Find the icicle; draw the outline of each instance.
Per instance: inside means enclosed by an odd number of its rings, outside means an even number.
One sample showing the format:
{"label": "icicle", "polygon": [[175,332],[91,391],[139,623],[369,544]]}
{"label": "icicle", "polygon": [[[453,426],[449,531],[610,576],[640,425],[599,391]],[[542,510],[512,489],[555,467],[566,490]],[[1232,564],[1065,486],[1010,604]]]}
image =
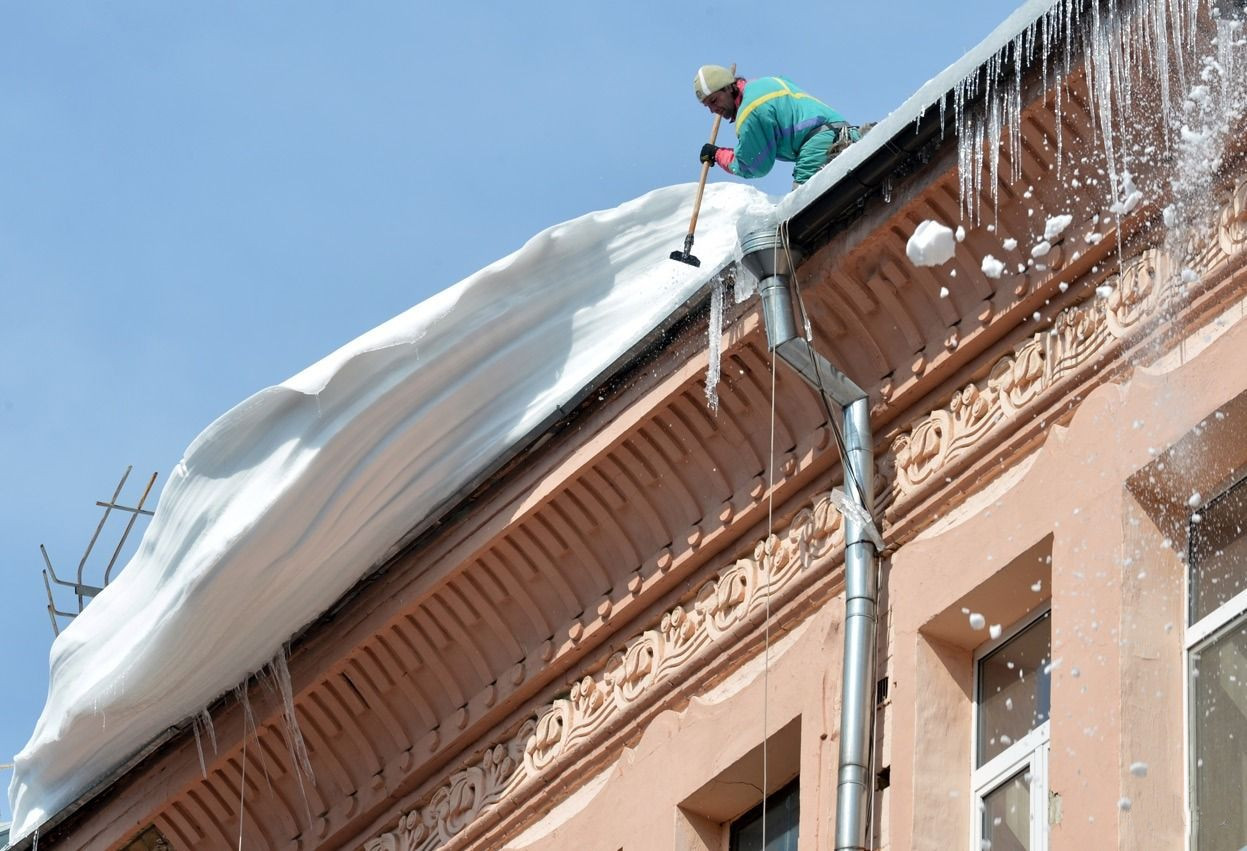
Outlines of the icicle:
{"label": "icicle", "polygon": [[1045,90],[1048,86],[1048,59],[1050,42],[1048,13],[1044,13],[1036,22],[1040,24],[1041,38],[1042,40],[1040,49],[1041,53],[1041,80]]}
{"label": "icicle", "polygon": [[217,741],[215,735],[214,724],[209,711],[206,707],[200,711],[200,717],[208,734],[214,757],[217,753]]}
{"label": "icicle", "polygon": [[303,778],[305,773],[314,786],[316,781],[313,773],[309,755],[296,716],[291,680],[286,659],[287,650],[283,645],[268,666],[282,700],[286,739],[293,770],[296,776],[310,826],[312,818]]}
{"label": "icicle", "polygon": [[712,283],[711,301],[708,328],[708,365],[705,382],[705,392],[709,409],[717,414],[719,403],[717,390],[720,379],[725,290],[724,282],[716,278]]}
{"label": "icicle", "polygon": [[202,741],[202,733],[207,732],[214,757],[217,752],[217,746],[214,727],[208,708],[204,708],[201,712],[192,717],[191,721],[202,777],[207,777],[205,756]]}
{"label": "icicle", "polygon": [[201,776],[206,780],[206,764],[203,750],[198,718],[196,717],[192,719],[192,728],[194,735],[199,764],[201,768]]}
{"label": "icicle", "polygon": [[[254,715],[249,699],[249,693],[244,682],[236,689],[236,695],[243,711],[244,719],[244,737],[250,736],[259,742],[259,735]],[[267,787],[272,790],[270,777],[267,768],[267,762],[263,748],[259,748],[260,763],[266,782]]]}
{"label": "icicle", "polygon": [[1063,119],[1062,88],[1064,83],[1061,70],[1058,68],[1054,70],[1055,84],[1055,101],[1054,106],[1057,150],[1057,179],[1060,180],[1063,166]]}
{"label": "icicle", "polygon": [[305,742],[296,716],[291,679],[286,659],[286,651],[283,647],[274,658],[270,665],[277,682],[283,704],[283,715],[287,733],[288,744],[297,769],[314,780],[313,772]]}

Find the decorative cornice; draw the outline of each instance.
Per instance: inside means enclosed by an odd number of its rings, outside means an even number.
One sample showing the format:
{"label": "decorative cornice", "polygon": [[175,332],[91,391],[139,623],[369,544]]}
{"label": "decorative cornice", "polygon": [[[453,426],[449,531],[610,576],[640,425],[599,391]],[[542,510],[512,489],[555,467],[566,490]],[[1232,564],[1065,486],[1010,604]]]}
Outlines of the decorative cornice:
{"label": "decorative cornice", "polygon": [[891,450],[895,460],[894,503],[909,497],[943,475],[952,464],[975,451],[1008,420],[1050,394],[1056,386],[1157,321],[1174,316],[1202,278],[1247,248],[1247,180],[1237,186],[1202,240],[1176,249],[1187,260],[1179,262],[1162,248],[1149,248],[1124,263],[1119,273],[1106,279],[1097,291],[1107,294],[1068,308],[1057,315],[1050,328],[1031,335],[991,367],[985,379],[968,384],[954,393],[945,407],[925,415],[893,440]]}
{"label": "decorative cornice", "polygon": [[797,577],[832,554],[843,541],[843,524],[829,494],[821,495],[792,519],[782,536],[773,535],[756,543],[751,556],[739,559],[702,584],[690,601],[667,610],[655,626],[632,638],[595,673],[584,676],[572,685],[567,697],[556,699],[526,720],[505,741],[488,748],[478,758],[446,779],[422,804],[401,816],[396,828],[364,843],[365,851],[431,851],[442,846],[506,798],[537,787],[536,780],[587,750],[610,723],[660,699],[704,654],[722,651],[723,640],[736,638],[741,626],[773,600],[796,584]]}
{"label": "decorative cornice", "polygon": [[[724,637],[734,638],[741,625],[815,563],[827,557],[842,540],[842,523],[826,493],[794,517],[782,537],[774,536],[756,543],[751,557],[739,559],[702,585],[688,603],[669,609],[653,627],[632,638],[597,671],[576,680],[565,697],[556,699],[519,724],[513,733],[443,781],[422,803],[402,816],[395,828],[363,843],[365,851],[433,851],[492,813],[504,798],[516,807],[553,773],[591,748],[608,726],[663,698],[677,679],[708,652],[722,652]],[[1200,278],[1247,248],[1247,183],[1237,186],[1206,241],[1180,249],[1187,263],[1179,264],[1160,248],[1145,249],[1101,284],[1107,294],[1061,310],[1049,328],[1035,333],[993,364],[985,378],[957,390],[944,408],[926,414],[893,441],[894,476],[878,479],[884,506],[908,498],[938,477],[953,463],[978,450],[990,436],[1057,389],[1058,385],[1160,319],[1173,314],[1191,290],[1187,268]]]}

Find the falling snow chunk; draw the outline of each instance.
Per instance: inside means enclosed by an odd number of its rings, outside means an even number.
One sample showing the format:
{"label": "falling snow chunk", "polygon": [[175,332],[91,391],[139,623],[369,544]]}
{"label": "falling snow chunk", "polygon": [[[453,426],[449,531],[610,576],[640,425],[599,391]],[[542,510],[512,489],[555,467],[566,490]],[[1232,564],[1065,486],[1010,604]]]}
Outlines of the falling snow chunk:
{"label": "falling snow chunk", "polygon": [[950,293],[949,289],[947,287],[941,286],[939,293],[939,297],[942,299],[948,297]]}
{"label": "falling snow chunk", "polygon": [[968,619],[970,627],[975,630],[981,630],[985,628],[986,624],[986,619],[981,613],[975,612],[971,612]]}
{"label": "falling snow chunk", "polygon": [[1002,244],[1003,248],[1007,251],[1011,251],[1016,249],[1018,243],[1016,239],[1012,238],[1006,238]]}
{"label": "falling snow chunk", "polygon": [[1121,182],[1122,188],[1122,199],[1110,206],[1110,211],[1120,216],[1124,216],[1134,211],[1139,205],[1143,198],[1142,192],[1137,189],[1129,172],[1125,172],[1122,176]]}
{"label": "falling snow chunk", "polygon": [[1198,508],[1202,502],[1202,497],[1200,493],[1196,491],[1189,496],[1187,500],[1187,505],[1193,509]]}
{"label": "falling snow chunk", "polygon": [[1132,807],[1132,803],[1130,799],[1126,797],[1122,797],[1118,802],[1118,809],[1123,812],[1129,812]]}
{"label": "falling snow chunk", "polygon": [[1031,250],[1031,256],[1034,258],[1038,258],[1046,256],[1051,251],[1051,244],[1045,239],[1036,244]]}
{"label": "falling snow chunk", "polygon": [[1146,777],[1148,772],[1148,763],[1139,761],[1132,763],[1129,768],[1131,774],[1137,777]]}
{"label": "falling snow chunk", "polygon": [[941,265],[953,257],[955,250],[955,238],[952,230],[946,226],[932,220],[926,220],[918,226],[906,244],[906,255],[915,266],[928,267]]}
{"label": "falling snow chunk", "polygon": [[1037,593],[1041,591],[1042,587],[1042,580],[1038,580],[1029,587],[1032,591]]}
{"label": "falling snow chunk", "polygon": [[992,640],[999,638],[1002,632],[1002,628],[1000,624],[992,624],[989,628],[989,635]]}
{"label": "falling snow chunk", "polygon": [[966,232],[964,226],[958,226],[955,233],[955,237],[957,242],[964,242],[966,236]]}
{"label": "falling snow chunk", "polygon": [[1049,217],[1045,225],[1044,237],[1045,241],[1051,242],[1062,234],[1072,221],[1072,216],[1067,214]]}
{"label": "falling snow chunk", "polygon": [[1096,288],[1096,295],[1102,298],[1107,298],[1112,294],[1113,290],[1112,285],[1101,285]]}
{"label": "falling snow chunk", "polygon": [[983,258],[981,266],[982,271],[985,276],[992,279],[999,279],[1002,275],[1005,268],[1004,263],[989,254]]}
{"label": "falling snow chunk", "polygon": [[1199,281],[1199,275],[1194,271],[1188,268],[1184,268],[1181,272],[1181,279],[1183,283],[1195,283]]}

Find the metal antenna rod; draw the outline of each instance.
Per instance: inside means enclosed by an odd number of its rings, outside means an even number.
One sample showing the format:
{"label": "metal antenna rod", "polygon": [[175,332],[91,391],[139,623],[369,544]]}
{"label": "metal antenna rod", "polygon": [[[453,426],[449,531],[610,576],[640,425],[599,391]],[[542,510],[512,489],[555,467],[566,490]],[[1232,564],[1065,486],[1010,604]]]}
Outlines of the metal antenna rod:
{"label": "metal antenna rod", "polygon": [[[152,474],[136,506],[121,505],[118,500],[133,468],[128,465],[109,501],[96,501],[97,506],[104,508],[104,512],[91,537],[79,562],[76,573],[77,581],[67,581],[57,576],[47,549],[42,543],[39,547],[45,566],[42,572],[48,602],[47,608],[54,635],[60,635],[60,618],[71,620],[83,611],[87,602],[102,592],[111,580],[111,574],[139,517],[143,516],[154,517],[154,512],[144,508],[158,477],[157,473]],[[130,513],[130,518],[120,538],[104,571],[103,580],[99,587],[84,582],[86,564],[99,538],[104,526],[114,509]],[[54,585],[71,589],[78,602],[77,612],[61,610],[57,607],[53,592]]]}
{"label": "metal antenna rod", "polygon": [[129,535],[139,515],[144,513],[151,514],[143,511],[143,506],[154,485],[158,473],[153,473],[135,509],[123,509],[132,511],[130,519],[118,544],[106,568],[104,576],[104,584],[107,585],[110,580],[111,571],[126,542]]}
{"label": "metal antenna rod", "polygon": [[[77,580],[80,585],[84,580],[83,574],[85,565],[101,531],[111,512],[111,506],[106,508],[84,552],[77,569]],[[132,465],[128,465],[117,486],[110,502],[115,503],[125,484],[132,469]],[[83,596],[79,594],[78,599],[79,612],[83,610],[84,603]]]}

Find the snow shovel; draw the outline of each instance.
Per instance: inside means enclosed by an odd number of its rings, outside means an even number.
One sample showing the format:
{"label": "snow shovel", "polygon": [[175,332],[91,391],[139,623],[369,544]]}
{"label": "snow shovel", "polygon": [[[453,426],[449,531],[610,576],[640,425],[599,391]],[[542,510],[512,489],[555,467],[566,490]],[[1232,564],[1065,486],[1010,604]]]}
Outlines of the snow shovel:
{"label": "snow shovel", "polygon": [[[708,174],[711,166],[710,161],[702,164],[699,182],[687,235],[685,238],[682,251],[678,250],[670,253],[670,259],[685,263],[695,267],[700,267],[700,260],[691,253],[701,203]],[[715,144],[722,116],[716,114],[713,122],[709,140],[710,145]],[[729,69],[731,74],[735,76],[735,62]]]}

